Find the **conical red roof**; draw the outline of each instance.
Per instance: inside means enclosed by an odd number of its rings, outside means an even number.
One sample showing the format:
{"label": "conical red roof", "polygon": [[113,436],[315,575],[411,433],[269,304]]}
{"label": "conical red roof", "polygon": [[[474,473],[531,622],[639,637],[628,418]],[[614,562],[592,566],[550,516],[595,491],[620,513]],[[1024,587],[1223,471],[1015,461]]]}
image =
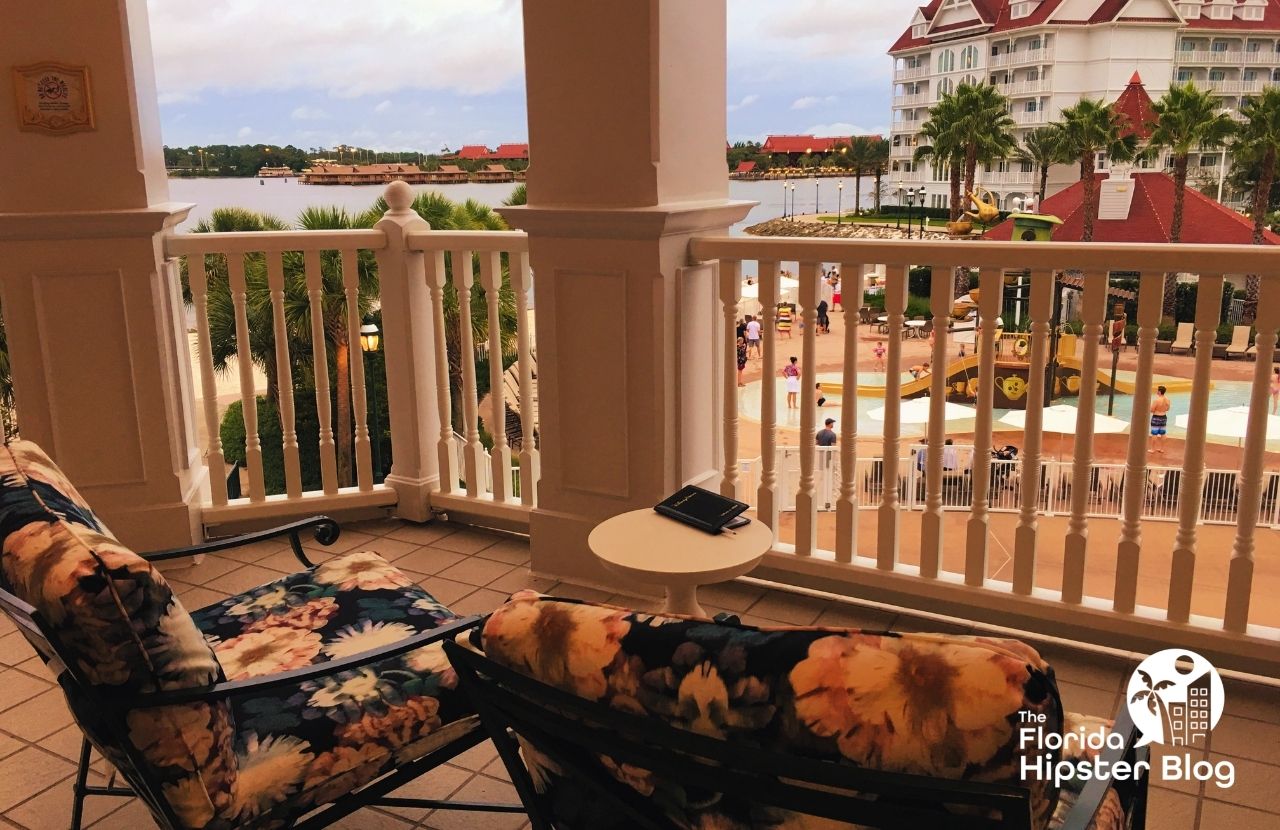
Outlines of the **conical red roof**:
{"label": "conical red roof", "polygon": [[1151,99],[1142,82],[1139,73],[1135,71],[1126,87],[1113,104],[1114,109],[1126,119],[1129,126],[1121,136],[1134,135],[1142,142],[1150,137],[1156,118]]}

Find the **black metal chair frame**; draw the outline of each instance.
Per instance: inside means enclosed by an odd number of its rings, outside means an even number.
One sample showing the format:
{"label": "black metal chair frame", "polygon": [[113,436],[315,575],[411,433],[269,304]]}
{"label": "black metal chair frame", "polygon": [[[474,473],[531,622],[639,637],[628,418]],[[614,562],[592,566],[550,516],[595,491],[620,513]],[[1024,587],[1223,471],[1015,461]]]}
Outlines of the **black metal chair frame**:
{"label": "black metal chair frame", "polygon": [[[659,721],[608,708],[539,682],[452,641],[443,646],[495,744],[526,807],[534,830],[552,830],[554,823],[537,796],[513,735],[523,736],[573,776],[573,782],[622,812],[631,826],[648,830],[672,830],[674,824],[657,813],[650,802],[620,786],[591,756],[607,755],[616,763],[654,770],[685,785],[807,814],[880,828],[944,827],[953,830],[1031,830],[1030,790],[1019,786],[973,782],[889,772],[799,757],[696,734]],[[1086,785],[1061,830],[1086,830],[1100,806],[1110,782],[1101,778]],[[1137,732],[1123,707],[1113,728],[1125,737],[1125,748],[1108,748],[1100,754],[1110,765],[1123,758],[1146,760],[1146,750],[1134,748]],[[1132,786],[1132,830],[1142,830],[1145,824],[1146,777]],[[979,808],[986,815],[943,812],[946,805]]]}
{"label": "black metal chair frame", "polygon": [[[164,830],[180,830],[183,826],[150,773],[141,753],[132,746],[125,725],[130,711],[175,704],[216,701],[264,692],[395,657],[436,642],[447,641],[479,624],[481,616],[468,616],[395,643],[340,659],[252,679],[216,683],[211,686],[141,694],[106,694],[101,686],[90,685],[72,661],[67,659],[56,631],[43,620],[38,609],[0,589],[0,605],[55,674],[69,697],[92,702],[93,722],[88,727],[125,755],[138,775],[129,777],[130,788],[116,785],[114,774],[104,787],[88,784],[92,743],[84,738],[73,786],[72,830],[80,829],[86,796],[141,797],[165,823]],[[523,813],[525,807],[517,805],[395,797],[385,795],[486,740],[485,730],[477,728],[415,761],[398,768],[310,814],[291,826],[293,830],[314,830],[325,827],[359,809],[374,806]],[[288,535],[293,554],[305,568],[314,567],[302,548],[301,534],[309,529],[320,544],[331,545],[340,535],[339,525],[329,517],[318,516],[270,529],[177,549],[139,555],[150,563],[214,553]]]}

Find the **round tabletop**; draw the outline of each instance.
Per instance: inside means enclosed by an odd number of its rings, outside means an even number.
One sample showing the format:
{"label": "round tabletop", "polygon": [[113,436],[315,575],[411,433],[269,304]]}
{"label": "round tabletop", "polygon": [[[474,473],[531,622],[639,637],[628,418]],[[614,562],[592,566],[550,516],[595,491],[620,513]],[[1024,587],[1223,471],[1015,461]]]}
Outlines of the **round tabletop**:
{"label": "round tabletop", "polygon": [[925,326],[927,321],[919,320],[908,320],[910,321],[905,321],[905,325],[913,328],[917,328]]}
{"label": "round tabletop", "polygon": [[589,547],[611,570],[637,580],[654,584],[709,584],[734,578],[753,568],[773,544],[773,532],[762,522],[754,520],[730,533],[710,534],[658,514],[650,507],[614,516],[594,528],[588,538]]}

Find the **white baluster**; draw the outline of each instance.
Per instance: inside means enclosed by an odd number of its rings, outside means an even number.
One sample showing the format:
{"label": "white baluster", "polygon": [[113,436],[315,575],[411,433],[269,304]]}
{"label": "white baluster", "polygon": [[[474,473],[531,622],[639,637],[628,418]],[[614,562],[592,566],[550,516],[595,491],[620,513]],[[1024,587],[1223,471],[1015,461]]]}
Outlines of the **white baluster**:
{"label": "white baluster", "polygon": [[1224,279],[1222,275],[1203,275],[1199,276],[1196,305],[1195,362],[1179,494],[1179,525],[1172,558],[1167,618],[1178,623],[1189,621],[1196,559],[1197,533],[1203,498],[1206,426],[1212,370],[1213,347],[1220,318]]}
{"label": "white baluster", "polygon": [[370,437],[367,413],[367,399],[364,362],[359,333],[362,321],[360,315],[358,252],[354,250],[342,250],[341,255],[342,274],[347,310],[347,332],[352,405],[354,420],[354,445],[358,490],[367,491],[373,489],[373,476]]}
{"label": "white baluster", "polygon": [[1267,440],[1267,418],[1269,411],[1273,358],[1277,340],[1277,328],[1280,324],[1280,278],[1273,274],[1263,276],[1261,293],[1254,322],[1256,362],[1250,397],[1249,410],[1239,481],[1239,498],[1237,510],[1237,528],[1228,573],[1223,625],[1227,631],[1242,633],[1247,629],[1253,582],[1256,526],[1260,517],[1264,458]]}
{"label": "white baluster", "polygon": [[990,534],[989,519],[991,476],[992,413],[994,402],[994,384],[996,320],[999,316],[1003,289],[1003,278],[999,269],[987,268],[980,273],[979,310],[982,327],[975,340],[974,349],[978,362],[978,387],[976,405],[973,470],[973,496],[972,509],[967,523],[965,581],[969,586],[982,586],[985,582]]}
{"label": "white baluster", "polygon": [[426,278],[432,307],[435,348],[435,378],[440,431],[437,442],[437,454],[440,473],[440,487],[442,492],[449,493],[457,490],[459,482],[459,466],[452,424],[452,403],[444,309],[444,290],[448,280],[444,250],[436,250],[425,253]]}
{"label": "white baluster", "polygon": [[894,569],[898,560],[899,538],[899,478],[902,333],[907,295],[907,266],[886,266],[886,280],[884,294],[888,333],[886,363],[885,404],[886,414],[883,426],[882,473],[882,496],[878,512],[877,567],[886,570]]}
{"label": "white baluster", "polygon": [[320,251],[309,250],[304,253],[304,260],[310,312],[316,401],[319,429],[319,448],[323,489],[326,494],[336,494],[338,490],[336,453],[332,420],[332,406],[327,368],[327,345],[324,328],[323,305],[323,276]]}
{"label": "white baluster", "polygon": [[299,446],[297,439],[295,406],[291,364],[289,350],[289,336],[284,313],[284,278],[282,253],[277,252],[267,254],[268,282],[272,306],[277,378],[279,393],[279,412],[282,430],[282,443],[286,493],[289,499],[301,498],[302,493]]}
{"label": "white baluster", "polygon": [[262,452],[258,425],[255,387],[253,373],[254,368],[247,317],[247,291],[243,254],[232,254],[227,256],[229,283],[234,310],[238,367],[246,445],[245,454],[249,475],[250,501],[261,501],[265,499],[265,489]]}
{"label": "white baluster", "polygon": [[1031,338],[1026,396],[1025,440],[1020,513],[1015,535],[1013,589],[1016,593],[1029,594],[1033,590],[1038,527],[1037,509],[1039,505],[1042,479],[1043,415],[1045,372],[1048,356],[1049,331],[1056,277],[1052,271],[1036,271],[1031,276],[1031,296],[1029,306]]}
{"label": "white baluster", "polygon": [[[797,555],[811,556],[817,544],[817,524],[814,468],[816,452],[815,444],[816,428],[816,398],[814,392],[816,384],[816,308],[820,275],[820,263],[800,263],[799,271],[800,283],[798,294],[802,331],[801,374],[799,402],[801,411],[800,442],[800,456],[801,472],[796,501],[796,531],[795,548]],[[824,455],[824,462],[829,461],[829,455]]]}
{"label": "white baluster", "polygon": [[[836,508],[836,560],[842,562],[851,562],[857,549],[858,493],[857,427],[859,310],[863,296],[861,276],[857,286],[858,292],[856,302],[842,304],[842,316],[844,323],[844,339],[839,449],[840,463],[840,485]],[[841,275],[862,274],[864,266],[842,263],[840,270]]]}
{"label": "white baluster", "polygon": [[481,477],[484,464],[484,449],[479,436],[478,413],[478,393],[475,374],[475,341],[472,324],[471,292],[474,284],[474,267],[471,250],[456,250],[451,252],[453,284],[458,296],[459,344],[462,375],[463,414],[466,445],[464,452],[464,476],[468,496],[475,497],[481,493]]}
{"label": "white baluster", "polygon": [[200,368],[202,405],[206,429],[206,462],[209,472],[212,500],[215,505],[225,505],[228,501],[226,464],[222,446],[217,408],[217,388],[212,358],[211,341],[208,316],[208,283],[204,254],[188,255],[189,278],[197,327],[197,339]]}
{"label": "white baluster", "polygon": [[1141,544],[1141,521],[1145,496],[1150,407],[1154,360],[1154,350],[1162,308],[1165,275],[1161,273],[1143,273],[1139,280],[1138,315],[1138,360],[1132,400],[1132,412],[1125,472],[1122,520],[1117,550],[1116,584],[1113,605],[1118,612],[1132,613],[1135,607]]}
{"label": "white baluster", "polygon": [[942,554],[944,515],[942,489],[944,444],[946,435],[945,408],[948,391],[947,376],[947,325],[954,302],[954,279],[950,278],[954,271],[951,266],[934,264],[931,272],[938,277],[931,281],[930,296],[934,335],[934,343],[931,358],[930,389],[930,419],[927,427],[928,447],[925,482],[926,496],[921,528],[920,573],[924,578],[937,578]]}
{"label": "white baluster", "polygon": [[1085,282],[1082,301],[1083,330],[1080,342],[1083,346],[1080,374],[1081,381],[1078,402],[1070,513],[1065,544],[1062,596],[1063,602],[1078,603],[1082,602],[1088,535],[1087,513],[1091,491],[1091,476],[1093,469],[1093,446],[1099,346],[1106,309],[1108,273],[1103,271],[1091,271],[1084,274]]}
{"label": "white baluster", "polygon": [[536,505],[537,485],[540,478],[540,454],[536,444],[536,402],[532,367],[534,359],[531,347],[528,319],[527,298],[531,285],[528,251],[510,254],[509,259],[512,285],[514,290],[517,316],[517,342],[520,385],[521,448],[519,453],[520,467],[520,494],[522,505]]}
{"label": "white baluster", "polygon": [[494,442],[490,452],[490,460],[493,497],[495,501],[504,501],[511,498],[511,455],[506,433],[506,407],[503,380],[503,355],[500,310],[500,295],[502,284],[501,253],[494,251],[481,254],[480,259],[481,282],[484,289],[488,313],[491,422],[490,432]]}
{"label": "white baluster", "polygon": [[761,449],[762,464],[757,496],[757,517],[773,530],[775,540],[777,539],[779,506],[778,499],[776,427],[776,380],[778,370],[776,348],[776,323],[779,279],[777,262],[759,261],[758,266],[759,301],[762,308],[761,332],[762,342]]}
{"label": "white baluster", "polygon": [[723,397],[723,470],[720,483],[720,492],[723,496],[736,499],[739,475],[738,448],[738,404],[739,400],[737,354],[737,323],[739,311],[742,276],[742,264],[740,260],[722,260],[718,263],[719,297],[722,306],[724,354],[722,391]]}

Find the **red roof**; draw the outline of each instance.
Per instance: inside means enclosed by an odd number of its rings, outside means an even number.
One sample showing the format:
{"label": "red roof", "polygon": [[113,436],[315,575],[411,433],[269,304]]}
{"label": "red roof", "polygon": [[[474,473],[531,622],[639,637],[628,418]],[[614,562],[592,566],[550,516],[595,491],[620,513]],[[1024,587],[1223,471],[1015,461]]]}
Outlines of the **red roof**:
{"label": "red roof", "polygon": [[1149,138],[1157,120],[1150,96],[1146,91],[1139,74],[1135,71],[1126,87],[1117,98],[1113,105],[1114,110],[1126,120],[1128,125],[1122,135],[1135,135],[1140,140],[1144,141]]}
{"label": "red roof", "polygon": [[[844,136],[834,137],[818,137],[811,135],[769,135],[762,146],[762,152],[769,153],[787,153],[832,152],[839,144],[850,145],[853,137]],[[881,136],[877,134],[865,137],[871,140],[880,140]]]}
{"label": "red roof", "polygon": [[[1270,30],[1280,30],[1280,0],[1267,0],[1264,12],[1263,18],[1259,20],[1245,20],[1235,17],[1225,20],[1208,18],[1208,3],[1202,8],[1201,17],[1187,20],[1188,29],[1211,30],[1253,31]],[[1238,4],[1242,4],[1242,0],[1238,0]]]}
{"label": "red roof", "polygon": [[472,160],[483,159],[489,157],[491,151],[484,145],[465,145],[455,154],[456,158]]}
{"label": "red roof", "polygon": [[[1168,242],[1174,194],[1174,179],[1162,172],[1138,172],[1133,175],[1134,191],[1127,219],[1095,219],[1093,241],[1154,243]],[[1181,242],[1213,244],[1252,244],[1253,221],[1188,186],[1185,190],[1184,213]],[[1039,213],[1057,216],[1064,222],[1053,230],[1053,241],[1080,241],[1083,233],[1083,213],[1084,182],[1079,180],[1064,190],[1044,200],[1038,209]],[[988,239],[1011,240],[1014,221],[1006,220],[983,234]],[[1280,236],[1264,229],[1264,244],[1280,245]],[[1098,173],[1098,182],[1106,180],[1109,174]]]}
{"label": "red roof", "polygon": [[756,167],[756,161],[741,161],[734,172],[737,173],[745,173],[752,172]]}
{"label": "red roof", "polygon": [[497,149],[488,157],[497,160],[529,159],[529,145],[526,143],[504,143],[498,145]]}

